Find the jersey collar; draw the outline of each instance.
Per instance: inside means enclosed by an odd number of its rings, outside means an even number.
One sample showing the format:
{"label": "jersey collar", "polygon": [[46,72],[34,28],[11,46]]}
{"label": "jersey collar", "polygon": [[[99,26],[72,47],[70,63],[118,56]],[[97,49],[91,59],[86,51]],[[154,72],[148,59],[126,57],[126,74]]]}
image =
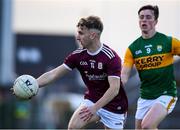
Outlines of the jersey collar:
{"label": "jersey collar", "polygon": [[88,54],[93,56],[98,54],[102,49],[103,45],[103,43],[101,43],[101,46],[97,51],[93,52],[93,53],[87,50],[87,52]]}

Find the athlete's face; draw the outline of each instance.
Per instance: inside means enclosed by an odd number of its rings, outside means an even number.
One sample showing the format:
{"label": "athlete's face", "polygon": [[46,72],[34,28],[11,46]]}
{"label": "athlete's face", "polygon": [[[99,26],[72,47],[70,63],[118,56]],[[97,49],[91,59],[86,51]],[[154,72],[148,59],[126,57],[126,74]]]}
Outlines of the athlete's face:
{"label": "athlete's face", "polygon": [[92,43],[91,36],[91,32],[89,31],[90,30],[85,27],[80,27],[82,26],[78,27],[77,31],[77,35],[76,38],[79,43],[85,48],[88,48],[91,44]]}
{"label": "athlete's face", "polygon": [[145,10],[142,10],[139,14],[139,24],[140,28],[143,33],[147,33],[153,30],[155,31],[155,27],[157,23],[157,19],[156,21],[155,18],[154,14],[152,10],[147,10],[149,9]]}

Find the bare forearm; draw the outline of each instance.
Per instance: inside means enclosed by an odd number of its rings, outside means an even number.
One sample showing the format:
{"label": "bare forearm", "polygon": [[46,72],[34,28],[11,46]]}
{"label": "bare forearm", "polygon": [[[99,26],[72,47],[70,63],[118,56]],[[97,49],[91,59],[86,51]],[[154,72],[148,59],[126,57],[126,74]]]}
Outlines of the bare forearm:
{"label": "bare forearm", "polygon": [[50,83],[55,80],[53,75],[51,71],[49,72],[47,72],[43,74],[38,78],[37,77],[37,81],[39,85],[39,87],[42,87]]}
{"label": "bare forearm", "polygon": [[124,86],[125,86],[125,85],[127,82],[129,78],[131,70],[131,67],[123,67],[121,75],[121,80]]}
{"label": "bare forearm", "polygon": [[97,110],[103,107],[108,104],[111,100],[117,96],[119,92],[119,87],[110,87],[103,96],[103,97],[100,98],[95,104],[95,106],[96,110]]}
{"label": "bare forearm", "polygon": [[38,78],[37,79],[39,86],[42,87],[52,82],[58,78],[62,77],[64,75],[70,71],[67,69],[62,65],[60,65],[60,66],[50,71],[43,74]]}
{"label": "bare forearm", "polygon": [[126,82],[127,83],[129,76],[130,75],[122,74],[121,76],[121,80],[124,86],[125,86]]}
{"label": "bare forearm", "polygon": [[97,110],[105,106],[106,105],[118,95],[120,87],[120,79],[116,77],[108,77],[108,81],[110,86],[109,87],[108,89],[100,99],[96,102],[94,106],[96,110]]}

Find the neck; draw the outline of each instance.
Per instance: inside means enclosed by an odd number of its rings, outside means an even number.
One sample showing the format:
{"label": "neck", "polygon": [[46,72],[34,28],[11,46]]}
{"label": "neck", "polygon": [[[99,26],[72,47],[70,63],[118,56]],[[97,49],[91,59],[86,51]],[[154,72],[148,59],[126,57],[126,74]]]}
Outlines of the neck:
{"label": "neck", "polygon": [[98,42],[94,42],[89,48],[86,49],[90,52],[93,53],[97,51],[101,46],[101,45],[100,41],[96,41]]}
{"label": "neck", "polygon": [[155,30],[151,30],[149,31],[142,31],[142,36],[144,39],[148,39],[153,37],[155,35],[156,31]]}

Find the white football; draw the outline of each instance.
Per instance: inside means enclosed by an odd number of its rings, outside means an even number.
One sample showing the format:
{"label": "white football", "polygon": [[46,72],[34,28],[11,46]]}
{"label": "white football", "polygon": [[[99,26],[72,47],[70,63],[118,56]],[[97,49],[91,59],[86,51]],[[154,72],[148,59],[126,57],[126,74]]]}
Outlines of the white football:
{"label": "white football", "polygon": [[15,80],[13,88],[14,92],[14,94],[18,97],[22,99],[29,99],[36,95],[38,92],[39,87],[37,81],[33,76],[29,75],[22,75],[20,76]]}

